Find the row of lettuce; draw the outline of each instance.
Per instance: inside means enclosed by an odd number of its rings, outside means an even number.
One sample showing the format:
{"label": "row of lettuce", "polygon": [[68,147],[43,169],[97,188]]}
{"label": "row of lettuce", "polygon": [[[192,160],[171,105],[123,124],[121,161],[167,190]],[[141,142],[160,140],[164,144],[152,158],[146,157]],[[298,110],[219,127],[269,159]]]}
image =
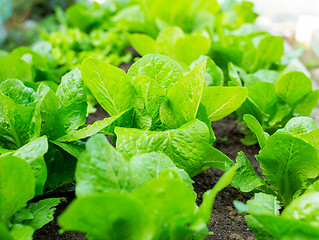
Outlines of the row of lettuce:
{"label": "row of lettuce", "polygon": [[[62,229],[85,232],[89,239],[203,239],[210,233],[207,229],[215,194],[230,183],[242,192],[255,194],[254,198],[246,203],[234,202],[239,212],[248,213],[246,220],[258,239],[319,239],[318,175],[319,171],[319,132],[315,122],[307,116],[318,103],[319,91],[313,91],[311,80],[303,73],[287,64],[292,56],[284,56],[283,39],[257,30],[252,24],[256,17],[249,2],[226,1],[221,5],[214,1],[190,1],[110,1],[103,5],[74,4],[65,13],[59,10],[57,14],[66,31],[45,35],[46,40],[29,47],[20,47],[9,53],[0,51],[0,154],[0,239],[32,239],[33,232],[52,220],[55,206],[63,199],[45,197],[61,190],[75,179],[75,190],[77,198],[57,220]],[[236,163],[212,146],[216,138],[211,124],[232,113],[249,127],[243,142],[247,144],[259,143],[261,149],[256,158],[260,163],[264,178],[259,177],[244,154],[239,152]],[[212,166],[226,172],[213,189],[205,193],[203,203],[198,208],[191,178]],[[111,116],[90,125],[84,124],[96,100]],[[142,57],[126,72],[114,66],[131,60],[133,54],[124,50],[130,43]],[[115,149],[102,134],[84,140],[98,133],[112,135]]]}

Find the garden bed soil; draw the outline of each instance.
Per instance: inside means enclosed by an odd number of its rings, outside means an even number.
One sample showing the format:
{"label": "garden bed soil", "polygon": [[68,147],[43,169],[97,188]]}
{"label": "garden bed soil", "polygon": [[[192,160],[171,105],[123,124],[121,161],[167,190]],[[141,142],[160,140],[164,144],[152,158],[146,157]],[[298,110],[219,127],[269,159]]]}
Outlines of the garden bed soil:
{"label": "garden bed soil", "polygon": [[[233,200],[246,201],[252,196],[246,194],[242,194],[236,189],[231,186],[228,186],[218,194],[215,200],[210,222],[208,225],[210,231],[215,233],[207,237],[206,240],[237,240],[241,239],[250,240],[256,239],[246,223],[243,215],[239,215],[233,205]],[[217,139],[214,146],[233,160],[239,151],[244,151],[247,156],[250,160],[254,168],[259,174],[261,173],[258,162],[254,158],[259,149],[257,145],[247,147],[239,141],[243,137],[237,124],[239,121],[231,116],[229,116],[219,121],[212,124]],[[76,232],[66,232],[60,235],[56,219],[65,209],[74,198],[74,194],[67,193],[66,197],[66,201],[61,203],[57,208],[55,215],[55,219],[34,233],[34,240],[85,240],[85,234]],[[223,172],[217,169],[208,169],[199,175],[193,178],[195,191],[198,195],[197,204],[200,204],[202,200],[202,194],[213,187],[221,176]],[[109,115],[99,106],[97,106],[97,112],[89,116],[87,123],[91,123],[97,120],[100,120]]]}

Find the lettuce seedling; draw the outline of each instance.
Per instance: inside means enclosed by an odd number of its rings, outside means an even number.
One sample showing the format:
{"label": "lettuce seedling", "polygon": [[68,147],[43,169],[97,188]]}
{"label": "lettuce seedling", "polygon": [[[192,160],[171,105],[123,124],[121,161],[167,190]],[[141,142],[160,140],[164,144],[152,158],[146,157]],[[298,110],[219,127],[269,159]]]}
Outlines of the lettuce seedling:
{"label": "lettuce seedling", "polygon": [[288,120],[297,115],[308,116],[318,104],[319,96],[319,90],[313,90],[311,81],[304,73],[297,71],[288,72],[279,77],[279,74],[268,70],[264,70],[248,76],[250,76],[248,83],[248,96],[246,100],[237,111],[238,116],[241,120],[245,114],[250,114],[254,116],[262,126],[264,130],[271,134],[286,124]]}
{"label": "lettuce seedling", "polygon": [[62,182],[71,180],[74,176],[75,160],[84,149],[83,143],[79,140],[95,134],[100,131],[108,132],[112,133],[118,118],[120,118],[124,113],[95,123],[79,130],[77,130],[85,124],[87,112],[87,102],[86,93],[79,69],[75,69],[61,78],[61,83],[55,92],[47,86],[41,83],[35,92],[32,88],[26,87],[22,82],[16,79],[9,79],[0,83],[0,112],[3,117],[0,120],[0,150],[1,154],[13,155],[20,157],[28,162],[31,166],[34,172],[36,180],[35,190],[37,195],[42,194],[44,189],[52,189]]}
{"label": "lettuce seedling", "polygon": [[[80,156],[76,172],[76,193],[78,197],[58,219],[63,231],[69,230],[85,232],[89,239],[162,239],[166,238],[173,239],[203,239],[208,233],[206,225],[209,221],[212,208],[212,204],[217,193],[229,184],[236,169],[235,166],[223,176],[213,189],[204,194],[203,202],[200,207],[195,206],[196,197],[191,186],[191,181],[185,171],[178,169],[166,155],[156,152],[136,155],[129,161],[125,160],[121,154],[109,144],[105,136],[99,135],[93,137],[88,141],[85,152]],[[152,208],[147,207],[148,202],[152,202]]]}
{"label": "lettuce seedling", "polygon": [[240,190],[244,192],[259,191],[263,190],[274,195],[285,207],[302,193],[303,189],[310,185],[319,174],[318,128],[313,119],[306,117],[296,117],[291,119],[284,128],[277,131],[276,133],[269,137],[265,135],[260,125],[257,125],[258,121],[251,116],[245,115],[244,119],[253,132],[257,135],[261,149],[259,153],[256,157],[265,176],[264,180],[260,179],[251,166],[246,156],[242,153],[239,154],[237,160],[240,164],[237,172],[233,180],[232,184]]}
{"label": "lettuce seedling", "polygon": [[240,87],[228,87],[216,86],[208,87],[204,82],[206,61],[201,62],[188,73],[184,75],[180,65],[166,56],[149,54],[132,65],[127,74],[122,70],[101,61],[89,58],[83,61],[81,68],[83,80],[86,85],[100,104],[112,117],[123,112],[133,109],[131,116],[127,115],[132,121],[126,120],[126,126],[116,127],[115,132],[117,139],[116,145],[119,151],[123,152],[125,157],[129,158],[138,153],[145,153],[155,151],[161,151],[168,155],[178,167],[181,167],[193,176],[201,172],[205,164],[207,154],[209,146],[215,139],[211,126],[211,121],[216,121],[226,116],[238,108],[247,96],[247,89]]}

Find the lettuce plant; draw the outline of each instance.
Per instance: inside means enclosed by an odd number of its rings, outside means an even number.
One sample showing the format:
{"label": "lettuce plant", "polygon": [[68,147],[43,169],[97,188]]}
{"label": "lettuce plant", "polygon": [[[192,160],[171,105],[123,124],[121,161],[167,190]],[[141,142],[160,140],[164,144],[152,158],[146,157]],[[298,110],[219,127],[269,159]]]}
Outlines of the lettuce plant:
{"label": "lettuce plant", "polygon": [[269,137],[263,130],[261,126],[253,116],[245,114],[244,118],[247,124],[250,128],[257,136],[261,149],[259,153],[256,157],[265,176],[263,180],[255,173],[244,153],[239,154],[237,160],[240,164],[237,172],[233,180],[232,184],[240,190],[244,192],[259,191],[264,191],[272,194],[277,197],[281,204],[285,206],[289,204],[298,196],[303,192],[303,190],[318,178],[319,170],[318,127],[313,119],[306,117],[296,117],[291,119],[284,128],[279,130]]}
{"label": "lettuce plant", "polygon": [[313,90],[311,81],[303,72],[295,71],[284,73],[280,76],[275,72],[267,70],[261,70],[254,74],[247,76],[247,81],[244,82],[248,85],[248,96],[246,100],[237,111],[238,116],[242,119],[244,114],[249,114],[253,115],[267,132],[272,133],[285,125],[290,118],[297,115],[308,116],[318,104],[319,96],[319,90]]}
{"label": "lettuce plant", "polygon": [[[53,189],[60,184],[73,179],[76,159],[84,149],[82,141],[63,142],[56,140],[62,137],[68,138],[85,123],[87,111],[87,103],[86,94],[79,69],[75,69],[63,77],[61,83],[55,92],[50,88],[42,83],[37,87],[36,91],[26,86],[19,79],[8,79],[0,82],[0,110],[1,114],[0,125],[1,130],[0,141],[0,238],[10,240],[31,239],[34,232],[53,219],[54,208],[61,200],[49,198],[36,202],[30,202],[33,198]],[[110,132],[114,127],[116,116],[81,129],[76,136],[81,135],[80,139],[92,135],[109,126]]]}
{"label": "lettuce plant", "polygon": [[229,77],[232,81],[232,73],[234,70],[228,65],[233,64],[239,67],[248,73],[254,73],[261,69],[277,69],[281,67],[281,62],[284,52],[284,42],[282,38],[277,36],[272,36],[271,34],[263,32],[258,32],[250,25],[243,25],[242,27],[230,32],[224,29],[212,37],[212,50],[210,55],[213,59],[225,72],[229,71]]}
{"label": "lettuce plant", "polygon": [[[45,182],[48,188],[53,188],[64,181],[72,179],[74,174],[75,160],[69,157],[70,154],[76,158],[83,148],[83,144],[79,142],[62,143],[55,140],[71,133],[83,126],[86,120],[87,108],[87,101],[86,94],[79,69],[75,69],[63,77],[61,83],[55,92],[47,86],[41,83],[35,92],[32,88],[26,87],[22,82],[16,79],[9,79],[0,83],[0,110],[1,114],[0,127],[1,131],[0,138],[0,154],[9,154],[23,158],[32,166],[36,179],[36,194],[42,194]],[[90,131],[87,136],[95,134],[102,128],[89,127]],[[62,171],[58,169],[66,164],[69,167]],[[42,157],[46,154],[45,161]],[[63,159],[69,159],[65,162]],[[55,174],[58,172],[63,174]]]}
{"label": "lettuce plant", "polygon": [[[85,232],[88,239],[203,239],[208,233],[207,226],[212,208],[212,204],[217,192],[229,184],[236,169],[235,166],[223,176],[213,189],[205,193],[202,205],[198,208],[195,202],[196,198],[191,186],[192,181],[184,170],[178,169],[166,155],[156,152],[135,155],[129,162],[119,152],[110,145],[105,136],[97,135],[88,140],[85,151],[80,156],[76,171],[76,192],[77,198],[57,220],[64,231],[69,230]],[[148,202],[152,202],[152,208],[146,207]]]}
{"label": "lettuce plant", "polygon": [[188,73],[184,75],[180,65],[168,57],[161,55],[147,55],[132,65],[127,74],[122,70],[101,61],[89,58],[83,61],[81,68],[83,81],[103,108],[113,117],[126,111],[131,111],[127,116],[126,123],[119,127],[115,127],[115,133],[117,138],[116,145],[119,151],[123,153],[128,159],[137,153],[145,153],[155,151],[161,151],[168,155],[178,167],[183,167],[192,177],[207,167],[204,162],[212,162],[207,158],[207,152],[213,152],[208,149],[215,138],[211,126],[211,122],[216,121],[226,116],[238,108],[246,98],[246,88],[238,87],[207,86],[204,81],[206,61],[202,61]]}
{"label": "lettuce plant", "polygon": [[[264,179],[260,178],[254,170],[246,156],[242,153],[239,154],[236,160],[238,167],[231,184],[243,192],[255,192],[255,197],[245,204],[237,201],[233,202],[240,213],[247,213],[251,214],[245,217],[248,225],[253,231],[258,240],[267,239],[315,239],[319,237],[318,224],[318,185],[319,167],[318,128],[314,120],[307,117],[296,117],[291,119],[284,128],[280,129],[271,136],[263,131],[262,127],[252,115],[245,115],[244,120],[253,133],[256,134],[261,149],[256,158],[260,162],[260,166],[263,171]],[[278,210],[283,207],[283,211]]]}

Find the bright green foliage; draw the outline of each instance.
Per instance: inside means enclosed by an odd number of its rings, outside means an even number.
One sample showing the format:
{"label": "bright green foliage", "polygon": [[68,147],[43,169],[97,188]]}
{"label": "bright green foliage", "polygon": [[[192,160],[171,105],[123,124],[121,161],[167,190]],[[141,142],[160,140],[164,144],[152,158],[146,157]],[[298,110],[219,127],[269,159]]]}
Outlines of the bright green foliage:
{"label": "bright green foliage", "polygon": [[319,149],[319,129],[318,128],[311,131],[306,133],[300,134],[297,135],[298,138],[302,139],[312,145],[314,148]]}
{"label": "bright green foliage", "polygon": [[319,227],[319,200],[318,202],[319,192],[317,191],[313,191],[304,194],[292,202],[286,207],[282,213],[282,216],[286,218],[291,219],[300,220],[306,222],[315,227]]}
{"label": "bright green foliage", "polygon": [[35,182],[33,174],[29,164],[25,161],[17,157],[11,156],[2,156],[0,159],[0,199],[0,222],[4,224],[8,224],[8,222],[13,215],[22,207],[26,206],[27,201],[34,197]]}
{"label": "bright green foliage", "polygon": [[[243,119],[250,130],[255,134],[259,144],[260,148],[263,148],[266,143],[268,136],[269,135],[265,132],[264,131],[262,127],[255,117],[249,114],[247,114],[243,116]],[[286,127],[288,125],[287,123]]]}
{"label": "bright green foliage", "polygon": [[90,90],[101,105],[111,116],[117,114],[130,108],[135,105],[135,90],[133,86],[129,81],[124,71],[111,65],[96,59],[87,58],[83,61],[81,66],[82,76],[85,84]]}
{"label": "bright green foliage", "polygon": [[22,147],[12,153],[12,155],[23,159],[30,164],[32,170],[36,181],[35,182],[35,195],[39,195],[43,193],[43,191],[44,185],[47,179],[47,170],[45,162],[43,157],[46,152],[48,151],[48,145],[47,138],[44,136],[40,138],[38,138],[26,144]]}
{"label": "bright green foliage", "polygon": [[74,70],[63,76],[60,84],[55,94],[59,97],[61,104],[61,108],[60,106],[59,111],[62,121],[67,132],[69,131],[76,130],[80,126],[84,125],[86,119],[87,103],[86,91],[85,91],[82,79],[81,78],[81,73],[79,69],[75,68]]}
{"label": "bright green foliage", "polygon": [[130,31],[146,33],[148,36],[156,37],[159,32],[170,26],[176,26],[187,32],[192,32],[198,30],[202,30],[207,27],[212,28],[214,15],[219,11],[220,7],[217,1],[208,1],[210,2],[199,0],[194,1],[192,0],[180,0],[172,2],[168,0],[162,1],[158,0],[150,1],[152,0],[142,1],[141,0],[134,2],[135,4],[119,12],[115,18],[118,21],[123,23],[128,26]]}
{"label": "bright green foliage", "polygon": [[158,82],[147,76],[143,75],[138,75],[133,78],[132,83],[137,93],[137,99],[136,112],[137,116],[141,116],[141,118],[137,117],[136,120],[136,124],[139,128],[144,129],[149,129],[153,126],[157,126],[160,122],[159,109],[166,95],[164,89],[160,86]]}
{"label": "bright green foliage", "polygon": [[15,78],[20,80],[25,83],[33,84],[37,87],[40,81],[47,84],[51,84],[52,86],[56,86],[58,79],[54,64],[52,60],[46,59],[43,57],[42,53],[38,53],[30,48],[28,47],[18,47],[11,52],[8,56],[0,56],[1,69],[0,70],[0,83],[8,79]]}
{"label": "bright green foliage", "polygon": [[[204,80],[206,60],[200,62],[197,66],[193,66],[191,71],[184,75],[180,66],[168,57],[154,54],[156,55],[147,55],[132,65],[127,74],[123,71],[110,65],[94,59],[85,59],[82,64],[82,75],[85,83],[105,110],[112,115],[133,108],[132,122],[127,122],[126,128],[114,128],[117,139],[117,148],[128,159],[138,153],[148,153],[154,151],[164,152],[179,167],[184,169],[192,176],[201,172],[205,162],[226,162],[224,157],[210,155],[210,159],[205,159],[209,143],[213,142],[215,137],[211,127],[211,122],[221,119],[236,110],[244,101],[247,95],[247,89],[240,87],[207,87]],[[69,141],[79,139],[76,135],[86,136],[87,127],[58,139],[62,141]],[[224,169],[225,165],[216,164]],[[217,71],[211,69],[208,74]],[[214,67],[210,62],[210,68]]]}
{"label": "bright green foliage", "polygon": [[132,53],[124,50],[129,44],[127,26],[118,23],[112,20],[113,16],[127,5],[127,1],[115,1],[111,0],[103,4],[85,2],[81,2],[71,5],[64,13],[61,8],[56,8],[56,18],[62,25],[63,31],[58,30],[42,32],[41,36],[42,40],[34,44],[32,49],[48,60],[52,70],[58,79],[64,74],[76,67],[87,57],[94,57],[116,66],[124,62],[127,63],[131,61],[132,57]]}
{"label": "bright green foliage", "polygon": [[147,208],[141,202],[125,193],[117,192],[111,193],[95,194],[84,196],[75,200],[63,214],[59,218],[59,224],[66,230],[87,232],[87,239],[93,239],[118,240],[123,239],[134,240],[143,239],[147,240],[152,239],[153,229],[152,222],[150,222],[150,217],[147,213]]}
{"label": "bright green foliage", "polygon": [[16,104],[27,105],[34,101],[35,99],[35,94],[34,90],[25,86],[22,82],[17,79],[9,79],[11,80],[3,81],[0,85],[0,89],[2,93],[6,96],[10,97]]}
{"label": "bright green foliage", "polygon": [[204,60],[206,60],[206,61],[205,82],[208,87],[215,86],[223,86],[224,82],[224,76],[223,72],[210,57],[206,56],[200,56],[198,59],[193,62],[192,63],[189,67],[192,69],[197,65]]}
{"label": "bright green foliage", "polygon": [[279,212],[280,208],[279,203],[276,198],[274,196],[263,193],[256,193],[253,199],[248,200],[246,204],[236,201],[234,203],[237,209],[241,212],[247,212],[257,214],[262,214],[279,215]]}
{"label": "bright green foliage", "polygon": [[284,52],[284,42],[281,37],[273,36],[268,33],[258,32],[249,24],[245,24],[235,30],[222,29],[221,26],[216,26],[219,30],[218,37],[213,38],[212,44],[212,51],[211,55],[213,59],[224,71],[228,71],[228,65],[231,63],[241,68],[246,72],[252,74],[262,69],[269,69],[275,66],[280,66],[282,57]]}
{"label": "bright green foliage", "polygon": [[[257,16],[253,11],[253,4],[246,1],[226,0],[220,6],[217,1],[189,0],[147,0],[121,1],[111,0],[102,5],[95,3],[76,3],[66,10],[57,9],[57,18],[64,28],[63,32],[43,33],[43,41],[36,43],[32,48],[20,47],[9,53],[0,51],[0,239],[31,239],[35,230],[52,220],[55,207],[62,199],[46,199],[26,205],[35,196],[47,191],[58,191],[60,184],[76,179],[76,199],[58,220],[64,230],[84,231],[89,239],[195,239],[204,239],[208,234],[207,224],[210,220],[212,204],[217,193],[230,183],[242,192],[256,193],[254,198],[245,204],[234,202],[239,211],[249,213],[246,219],[258,239],[319,239],[318,198],[319,131],[316,124],[311,118],[293,116],[308,115],[318,103],[319,90],[313,91],[310,79],[304,74],[284,67],[295,54],[284,56],[283,38],[263,32],[258,32],[252,24]],[[252,133],[243,142],[255,143],[255,135],[261,148],[258,157],[265,179],[260,178],[243,152],[239,152],[236,163],[210,145],[217,139],[210,125],[237,110],[237,117],[244,120]],[[205,192],[201,206],[197,207],[191,177],[210,167],[215,167],[226,172],[212,190]],[[85,127],[86,118],[95,104],[94,98],[112,116]],[[129,41],[143,57],[131,66],[127,74],[114,66],[131,60],[132,54],[128,50]],[[85,147],[84,139],[99,133],[113,135],[116,150],[102,134],[89,139]],[[285,207],[280,216],[279,206]]]}
{"label": "bright green foliage", "polygon": [[317,129],[318,127],[316,123],[312,118],[308,117],[295,117],[289,120],[289,121],[283,129],[278,130],[278,131],[283,132],[287,132],[295,136],[297,136],[311,132],[313,130]]}
{"label": "bright green foliage", "polygon": [[143,56],[149,54],[161,54],[166,55],[170,57],[178,62],[188,65],[197,59],[202,55],[207,55],[210,48],[210,39],[203,35],[199,33],[187,34],[186,36],[181,28],[174,26],[176,27],[169,27],[161,31],[155,40],[147,35],[145,34],[132,34],[129,38],[132,45],[136,50],[139,54]]}
{"label": "bright green foliage", "polygon": [[303,195],[293,200],[282,212],[279,216],[279,204],[276,197],[262,193],[256,193],[254,199],[247,201],[247,205],[237,201],[233,202],[240,213],[248,213],[251,215],[245,216],[247,223],[252,229],[255,235],[258,240],[271,239],[317,239],[319,235],[318,224],[319,224],[318,213],[318,192],[314,186],[314,188],[310,187]]}
{"label": "bright green foliage", "polygon": [[[130,193],[119,192],[115,190],[105,193],[95,193],[82,196],[75,200],[65,212],[59,217],[58,221],[63,230],[69,230],[86,232],[89,239],[187,239],[204,239],[208,232],[206,224],[209,220],[212,208],[212,204],[217,193],[229,184],[236,169],[235,166],[223,176],[213,189],[205,194],[203,203],[199,209],[195,203],[196,198],[194,194],[176,172],[171,170],[167,170],[163,172],[156,178],[146,182],[137,189]],[[146,207],[148,202],[152,202],[152,208]],[[96,211],[96,205],[100,206],[98,211]],[[144,168],[145,173],[150,171]],[[151,163],[147,166],[151,167]],[[99,226],[98,228],[92,226]]]}
{"label": "bright green foliage", "polygon": [[56,205],[60,204],[60,199],[54,198],[48,198],[35,203],[29,203],[28,207],[22,208],[12,217],[10,231],[10,237],[4,238],[2,239],[12,239],[17,240],[21,239],[28,240],[28,239],[32,240],[33,233],[38,229],[39,229],[49,222],[53,220],[53,216],[55,209]]}
{"label": "bright green foliage", "polygon": [[82,196],[88,194],[105,192],[129,188],[130,181],[129,167],[125,159],[110,145],[105,137],[101,135],[97,135],[88,141],[86,150],[79,158],[75,174],[77,183],[76,192],[76,196]]}
{"label": "bright green foliage", "polygon": [[34,203],[29,203],[28,207],[20,209],[14,216],[12,221],[14,222],[12,223],[22,223],[25,225],[31,226],[34,230],[40,229],[43,226],[52,220],[53,220],[53,215],[55,210],[55,206],[56,206],[60,203],[61,199],[55,198],[47,198]]}
{"label": "bright green foliage", "polygon": [[115,149],[110,144],[105,137],[101,135],[97,135],[88,141],[85,152],[79,158],[76,170],[76,179],[77,183],[76,192],[77,196],[81,196],[93,193],[109,192],[118,190],[119,191],[125,191],[129,192],[137,188],[142,186],[151,179],[158,177],[159,174],[165,170],[172,169],[179,173],[179,174],[190,187],[192,182],[186,173],[182,170],[177,168],[167,156],[163,154],[154,152],[140,155],[135,155],[129,162]]}
{"label": "bright green foliage", "polygon": [[[308,178],[314,178],[319,174],[318,163],[319,165],[318,149],[316,149],[304,141],[289,135],[281,133],[276,133],[268,139],[266,144],[257,157],[266,176],[266,180],[269,180],[272,187],[276,189],[283,200],[284,204],[288,204],[292,199],[294,194],[304,186]],[[272,167],[276,165],[276,168]]]}
{"label": "bright green foliage", "polygon": [[34,229],[32,227],[20,224],[14,224],[12,228],[10,233],[14,240],[22,239],[31,240],[32,240],[32,236],[34,232]]}
{"label": "bright green foliage", "polygon": [[284,75],[277,81],[276,86],[276,92],[280,98],[286,102],[289,106],[294,106],[302,99],[312,92],[312,85],[310,80],[309,82],[309,79],[305,74],[301,72],[296,71],[294,72],[290,72]]}
{"label": "bright green foliage", "polygon": [[276,71],[272,70],[264,69],[262,69],[252,74],[247,75],[244,81],[245,81],[245,86],[248,87],[248,88],[261,81],[275,84],[278,79],[279,79],[280,75],[280,73]]}
{"label": "bright green foliage", "polygon": [[213,167],[213,168],[217,168],[223,171],[224,171],[234,164],[234,162],[224,154],[217,149],[208,144],[207,143],[206,153],[203,167],[202,169],[204,170]]}
{"label": "bright green foliage", "polygon": [[160,114],[161,120],[166,128],[170,129],[177,128],[183,124],[195,118],[197,114],[202,95],[204,84],[204,75],[205,71],[206,61],[204,61],[195,68],[190,72],[179,80],[176,84],[169,89],[167,95],[167,100],[161,107]]}
{"label": "bright green foliage", "polygon": [[317,125],[311,118],[303,117],[296,117],[291,119],[284,128],[278,130],[276,133],[269,137],[263,132],[262,127],[258,124],[257,120],[250,115],[245,115],[245,121],[250,128],[257,136],[261,149],[259,153],[256,157],[260,163],[260,166],[265,176],[263,181],[255,172],[244,154],[240,153],[236,159],[239,167],[234,177],[232,184],[241,191],[245,192],[260,191],[264,191],[271,194],[276,195],[283,205],[287,205],[302,193],[302,190],[309,186],[318,176],[319,172],[318,168],[319,164],[318,131]]}
{"label": "bright green foliage", "polygon": [[202,99],[201,103],[202,102],[206,108],[209,120],[212,122],[217,121],[225,117],[231,113],[235,111],[235,109],[239,108],[246,99],[248,92],[246,88],[240,87],[231,87],[213,86],[211,87],[204,87]]}
{"label": "bright green foliage", "polygon": [[202,167],[204,163],[204,158],[207,146],[206,144],[209,143],[209,132],[206,124],[198,120],[192,120],[176,129],[164,131],[153,131],[124,128],[115,128],[115,132],[117,136],[117,149],[128,159],[137,154],[159,151],[164,153],[171,158],[174,163],[179,167],[182,168],[192,176],[196,175],[201,172]]}
{"label": "bright green foliage", "polygon": [[[246,100],[237,111],[238,117],[243,118],[244,114],[249,114],[253,115],[267,132],[272,133],[286,124],[289,119],[293,117],[294,114],[309,115],[314,107],[318,105],[319,95],[317,90],[313,91],[312,88],[312,82],[304,73],[297,71],[284,73],[277,81],[278,76],[271,77],[271,80],[266,78],[264,82],[262,79],[250,81],[258,78],[256,74],[250,75],[244,81],[246,87],[246,80],[249,79],[248,92],[248,96]],[[266,72],[259,76],[263,77]]]}
{"label": "bright green foliage", "polygon": [[122,112],[118,114],[117,114],[112,117],[103,119],[104,120],[96,121],[92,124],[80,129],[76,131],[69,132],[68,134],[61,137],[57,139],[57,141],[62,142],[71,142],[86,138],[91,136],[106,129],[112,129],[118,120],[125,115],[126,112]]}
{"label": "bright green foliage", "polygon": [[154,178],[158,177],[161,173],[168,169],[174,170],[189,187],[191,190],[193,182],[187,173],[182,169],[177,168],[170,158],[164,154],[157,152],[150,152],[152,153],[140,154],[134,156],[129,160],[132,179],[134,179],[135,184],[134,188],[138,188],[142,186],[147,182]]}
{"label": "bright green foliage", "polygon": [[242,192],[251,192],[255,190],[257,188],[262,188],[260,189],[267,188],[267,187],[266,183],[260,178],[251,165],[249,160],[243,152],[239,152],[236,158],[236,163],[238,166],[238,168],[234,176],[231,184]]}
{"label": "bright green foliage", "polygon": [[256,50],[256,53],[254,61],[252,66],[250,66],[250,70],[251,72],[255,72],[260,69],[267,67],[267,68],[271,66],[272,63],[276,63],[280,62],[282,55],[283,57],[284,51],[284,42],[283,38],[275,36],[268,35],[261,39]]}
{"label": "bright green foliage", "polygon": [[21,79],[21,81],[31,81],[31,71],[27,63],[24,61],[20,59],[16,59],[12,57],[8,56],[9,57],[0,58],[1,69],[0,74],[0,82],[2,82],[6,80],[6,79],[13,78]]}
{"label": "bright green foliage", "polygon": [[10,149],[15,149],[20,147],[27,143],[29,139],[29,133],[31,126],[31,122],[33,114],[33,108],[29,106],[25,106],[15,103],[10,97],[6,96],[0,91],[0,111],[1,117],[0,121],[1,137],[0,135],[1,142],[1,146]]}
{"label": "bright green foliage", "polygon": [[166,91],[179,80],[183,76],[183,72],[179,64],[174,61],[170,58],[163,55],[151,54],[142,58],[138,61],[132,65],[127,74],[130,80],[133,81],[133,78],[138,75],[144,75],[149,77],[154,80]]}

